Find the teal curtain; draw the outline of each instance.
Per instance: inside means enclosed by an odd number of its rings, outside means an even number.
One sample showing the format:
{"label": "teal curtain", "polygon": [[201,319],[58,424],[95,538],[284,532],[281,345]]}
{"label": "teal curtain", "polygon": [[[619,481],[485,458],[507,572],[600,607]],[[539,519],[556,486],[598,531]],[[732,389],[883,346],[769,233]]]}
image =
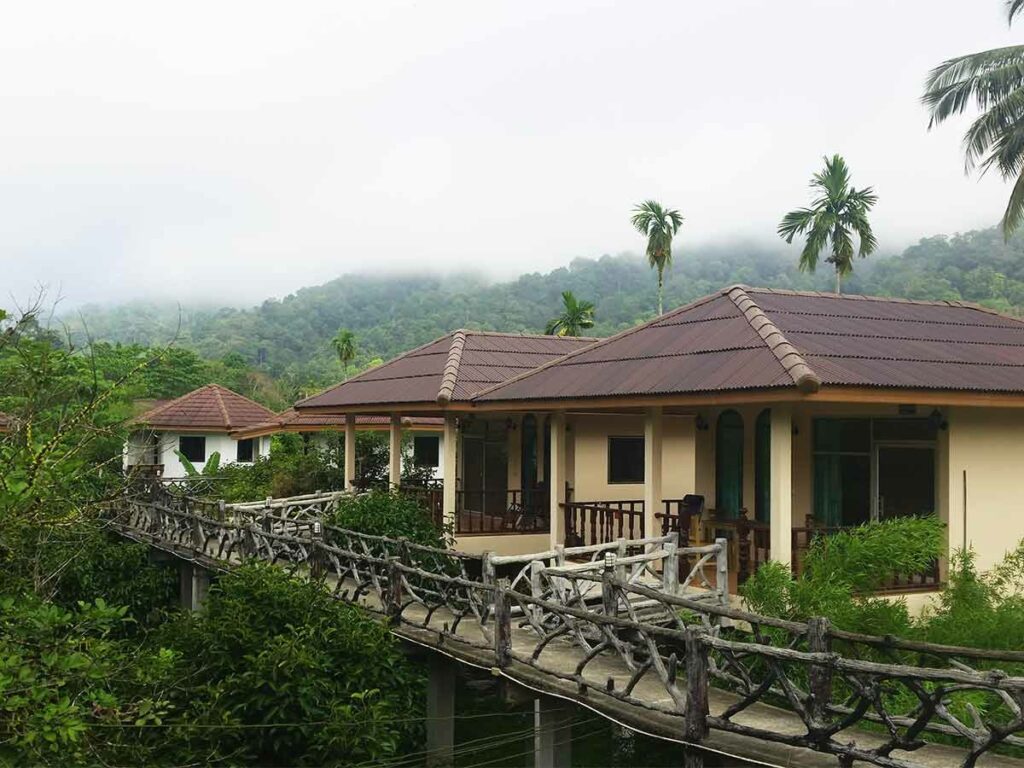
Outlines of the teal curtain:
{"label": "teal curtain", "polygon": [[843,493],[842,470],[841,456],[834,454],[819,454],[814,456],[814,517],[818,522],[827,526],[838,526],[842,524]]}
{"label": "teal curtain", "polygon": [[771,413],[770,409],[764,409],[757,417],[755,429],[755,519],[762,522],[770,522],[771,508]]}
{"label": "teal curtain", "polygon": [[743,453],[744,431],[742,418],[738,412],[731,410],[722,413],[718,418],[716,430],[716,511],[719,516],[725,518],[734,518],[743,504]]}

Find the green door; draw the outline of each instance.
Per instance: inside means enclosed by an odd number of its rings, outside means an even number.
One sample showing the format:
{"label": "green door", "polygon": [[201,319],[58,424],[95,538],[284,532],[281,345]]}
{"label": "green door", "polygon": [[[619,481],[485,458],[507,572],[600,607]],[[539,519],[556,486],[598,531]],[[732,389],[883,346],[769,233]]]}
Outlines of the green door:
{"label": "green door", "polygon": [[722,413],[718,419],[716,431],[716,514],[723,518],[735,518],[743,504],[743,453],[744,431],[743,420],[738,412],[730,410]]}

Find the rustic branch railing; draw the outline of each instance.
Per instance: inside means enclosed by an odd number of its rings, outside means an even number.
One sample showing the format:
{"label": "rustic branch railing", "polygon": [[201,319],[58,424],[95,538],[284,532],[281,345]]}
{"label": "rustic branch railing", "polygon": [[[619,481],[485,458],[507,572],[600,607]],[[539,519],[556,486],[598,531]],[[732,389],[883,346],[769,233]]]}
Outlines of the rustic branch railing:
{"label": "rustic branch railing", "polygon": [[[702,574],[705,567],[724,568],[726,543],[687,549],[694,566],[686,581],[677,579],[680,551],[674,536],[619,541],[517,557],[475,556],[332,527],[306,513],[314,506],[308,498],[295,503],[220,506],[215,514],[130,499],[115,508],[112,523],[124,534],[224,569],[254,557],[321,580],[336,598],[360,603],[382,615],[398,631],[430,632],[440,642],[465,646],[490,655],[496,666],[514,677],[522,667],[572,685],[582,699],[590,691],[623,704],[680,718],[680,738],[699,743],[712,729],[835,755],[844,766],[858,760],[886,768],[917,768],[912,753],[925,746],[930,734],[961,747],[957,762],[968,768],[992,748],[1024,749],[1024,678],[992,668],[997,663],[1012,671],[1024,669],[1024,653],[953,647],[840,631],[823,619],[797,622],[752,614],[729,607],[725,595]],[[743,713],[766,705],[789,720],[743,718]],[[855,729],[866,724],[872,730],[868,739]],[[499,577],[504,568],[513,578]]]}

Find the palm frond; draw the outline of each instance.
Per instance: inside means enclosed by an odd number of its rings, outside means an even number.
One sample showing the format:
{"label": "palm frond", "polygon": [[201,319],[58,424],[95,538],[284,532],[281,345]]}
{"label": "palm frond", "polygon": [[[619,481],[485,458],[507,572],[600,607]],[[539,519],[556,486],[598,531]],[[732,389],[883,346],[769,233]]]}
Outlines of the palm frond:
{"label": "palm frond", "polygon": [[1024,219],[1024,172],[1017,178],[1005,210],[1002,221],[1002,226],[1004,237],[1007,241],[1013,232],[1014,232]]}
{"label": "palm frond", "polygon": [[786,213],[777,229],[779,236],[785,239],[787,243],[791,244],[795,235],[804,233],[811,225],[816,212],[812,209],[806,208],[802,208]]}
{"label": "palm frond", "polygon": [[1017,14],[1024,10],[1024,0],[1007,0],[1006,4],[1007,6],[1007,13],[1008,21],[1011,25]]}

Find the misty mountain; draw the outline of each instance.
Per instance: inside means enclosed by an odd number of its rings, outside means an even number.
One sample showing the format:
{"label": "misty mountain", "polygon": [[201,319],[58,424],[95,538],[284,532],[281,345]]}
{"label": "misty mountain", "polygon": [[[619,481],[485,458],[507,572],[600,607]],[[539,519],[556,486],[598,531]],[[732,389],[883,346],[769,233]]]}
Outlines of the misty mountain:
{"label": "misty mountain", "polygon": [[[65,319],[80,334],[83,322],[94,339],[161,346],[172,341],[213,359],[235,352],[272,373],[303,381],[332,381],[339,373],[329,342],[340,326],[356,332],[360,364],[392,356],[459,327],[517,332],[541,332],[546,322],[559,311],[561,291],[568,290],[597,304],[595,335],[607,335],[654,316],[657,278],[644,259],[635,255],[607,255],[597,259],[576,259],[568,266],[545,274],[530,273],[508,282],[488,282],[478,277],[429,275],[394,276],[348,275],[248,309],[209,309],[137,304],[84,308],[78,317]],[[1024,313],[1024,235],[1005,243],[996,228],[958,235],[928,237],[896,256],[858,261],[854,275],[844,282],[844,292],[926,299],[964,299],[1009,312]],[[825,263],[812,276],[796,269],[797,251],[736,245],[680,250],[666,280],[666,308],[679,305],[731,283],[797,289],[830,290],[833,281]]]}

